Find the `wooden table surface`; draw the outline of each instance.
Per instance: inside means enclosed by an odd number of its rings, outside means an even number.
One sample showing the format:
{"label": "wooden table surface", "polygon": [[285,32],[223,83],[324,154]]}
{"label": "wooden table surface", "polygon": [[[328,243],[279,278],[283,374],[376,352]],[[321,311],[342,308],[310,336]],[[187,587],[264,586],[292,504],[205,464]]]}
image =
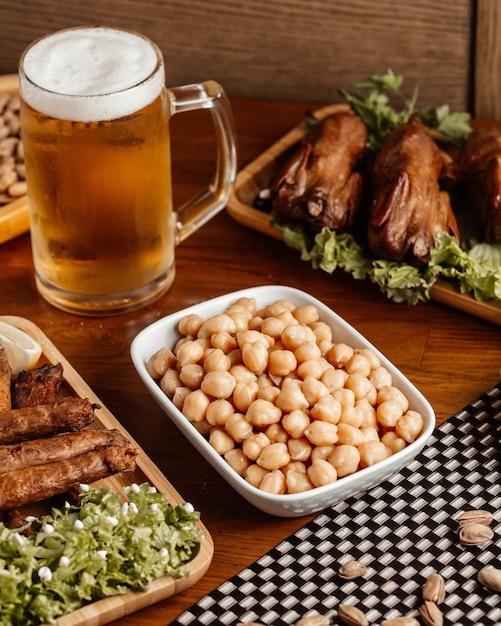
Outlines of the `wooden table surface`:
{"label": "wooden table surface", "polygon": [[[0,245],[0,314],[11,314],[29,318],[42,329],[127,430],[132,434],[180,493],[198,509],[215,542],[214,559],[206,575],[197,584],[180,594],[113,623],[119,625],[166,626],[187,608],[301,527],[311,518],[273,518],[254,509],[225,483],[170,423],[147,393],[133,367],[129,354],[130,342],[141,329],[163,316],[184,307],[233,290],[265,284],[282,284],[304,289],[330,306],[369,339],[421,390],[434,407],[439,424],[499,381],[501,364],[501,327],[433,301],[412,306],[391,303],[371,284],[355,280],[340,271],[332,276],[314,270],[283,244],[239,224],[224,211],[177,248],[177,280],[168,294],[144,310],[121,316],[105,318],[78,317],[54,309],[38,295],[35,288],[29,234]],[[214,161],[213,134],[207,112],[183,114],[172,119],[175,204],[186,200],[209,182]],[[240,169],[300,121],[310,104],[232,99],[238,139]]]}

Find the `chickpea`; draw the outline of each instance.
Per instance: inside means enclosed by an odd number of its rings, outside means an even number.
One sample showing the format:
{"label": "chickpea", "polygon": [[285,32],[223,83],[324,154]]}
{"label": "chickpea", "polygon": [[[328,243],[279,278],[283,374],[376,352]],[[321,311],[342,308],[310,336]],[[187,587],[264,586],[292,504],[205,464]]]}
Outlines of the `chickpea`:
{"label": "chickpea", "polygon": [[282,376],[286,376],[295,370],[297,366],[297,362],[296,357],[292,351],[277,349],[271,351],[269,355],[268,368],[270,375]]}
{"label": "chickpea", "polygon": [[314,486],[307,474],[306,471],[304,472],[294,470],[286,471],[285,479],[286,477],[286,491],[291,494],[300,493],[311,490]]}
{"label": "chickpea", "polygon": [[281,442],[275,442],[264,448],[256,460],[257,464],[271,471],[281,468],[291,461],[291,457],[286,444]]}
{"label": "chickpea", "polygon": [[276,317],[269,317],[263,319],[261,326],[261,332],[277,340],[279,339],[285,327],[284,321]]}
{"label": "chickpea", "polygon": [[187,394],[184,400],[182,411],[189,421],[194,422],[200,422],[205,419],[206,411],[210,403],[210,399],[200,388]]}
{"label": "chickpea", "polygon": [[219,348],[212,348],[204,352],[203,367],[206,372],[222,370],[229,371],[231,368],[231,361],[230,357],[226,354]]}
{"label": "chickpea", "polygon": [[238,347],[231,350],[227,353],[227,355],[230,359],[231,363],[231,367],[233,367],[237,365],[243,365],[242,357],[240,347],[239,349]]}
{"label": "chickpea", "polygon": [[[325,384],[331,394],[332,392],[339,390],[343,390],[345,381],[348,374],[343,370],[332,367],[327,367],[323,372],[320,378],[321,381]],[[354,397],[353,400],[354,403]]]}
{"label": "chickpea", "polygon": [[312,418],[336,424],[340,421],[342,411],[342,407],[338,400],[334,399],[330,394],[326,394],[319,399],[312,407],[310,411],[310,414]]}
{"label": "chickpea", "polygon": [[204,352],[212,348],[213,347],[210,338],[196,338],[195,340],[194,338],[194,343],[202,347],[202,349]]}
{"label": "chickpea", "polygon": [[240,298],[232,304],[227,307],[225,311],[228,315],[233,312],[237,312],[247,316],[249,320],[256,314],[256,304],[254,298]]}
{"label": "chickpea", "polygon": [[308,467],[307,474],[308,476],[315,487],[319,487],[337,481],[337,472],[334,466],[327,461],[321,459],[317,459]]}
{"label": "chickpea", "polygon": [[299,473],[306,474],[307,468],[306,464],[301,461],[291,461],[280,470],[287,476],[287,473],[292,471]]}
{"label": "chickpea", "polygon": [[190,335],[194,337],[197,336],[199,330],[203,324],[204,320],[201,316],[194,314],[189,314],[181,319],[178,324],[178,329],[181,334],[185,336]]}
{"label": "chickpea", "polygon": [[226,418],[224,427],[226,431],[236,442],[240,443],[253,434],[252,425],[248,422],[243,414],[239,413],[234,413]]}
{"label": "chickpea", "polygon": [[283,310],[278,314],[277,318],[282,321],[285,325],[285,326],[298,325],[297,321],[294,317],[291,311],[286,310]]}
{"label": "chickpea", "polygon": [[213,426],[224,426],[228,417],[235,412],[233,405],[227,399],[221,398],[210,402],[206,410],[206,421]]}
{"label": "chickpea", "polygon": [[393,386],[383,386],[378,390],[377,395],[377,403],[380,404],[385,401],[390,400],[396,400],[400,402],[402,409],[404,413],[408,410],[409,406],[408,400],[404,394],[397,388]]}
{"label": "chickpea", "polygon": [[360,429],[352,426],[348,424],[340,422],[337,427],[338,443],[347,445],[358,446],[363,443],[363,435]]}
{"label": "chickpea", "polygon": [[356,412],[360,415],[362,419],[359,427],[362,428],[372,427],[376,428],[378,423],[377,418],[376,410],[366,398],[361,400],[356,403],[355,408]]}
{"label": "chickpea", "polygon": [[304,394],[297,384],[288,384],[282,388],[276,398],[275,402],[276,406],[284,412],[290,412],[296,409],[303,410],[309,408],[309,403]]}
{"label": "chickpea", "polygon": [[316,446],[312,449],[311,458],[312,462],[315,459],[322,459],[326,460],[329,456],[332,451],[338,446],[331,443],[331,445],[320,446]]}
{"label": "chickpea", "polygon": [[258,458],[264,448],[268,446],[272,443],[266,434],[262,432],[252,434],[245,439],[242,444],[242,449],[245,455],[250,459],[254,461]]}
{"label": "chickpea", "polygon": [[320,359],[310,359],[303,362],[298,366],[297,371],[297,375],[301,378],[305,379],[308,378],[314,378],[320,380],[324,371],[327,369],[324,362]]}
{"label": "chickpea", "polygon": [[200,421],[202,422],[191,422],[192,427],[204,437],[208,439],[208,438],[213,427],[205,420]]}
{"label": "chickpea", "polygon": [[240,476],[244,476],[246,470],[251,464],[249,460],[243,453],[241,449],[237,448],[233,448],[224,454],[224,459]]}
{"label": "chickpea", "polygon": [[[328,324],[322,321],[317,321],[310,324],[310,326],[314,333],[317,343],[320,347],[324,345],[330,348],[332,341],[332,330]],[[322,350],[322,353],[326,352],[328,350]]]}
{"label": "chickpea", "polygon": [[326,357],[329,362],[336,367],[341,368],[346,364],[353,355],[354,349],[346,344],[342,343],[338,343],[333,345],[327,353]]}
{"label": "chickpea", "polygon": [[262,328],[263,318],[257,315],[254,315],[250,320],[248,324],[248,328],[251,330],[256,330],[262,332]]}
{"label": "chickpea", "polygon": [[275,404],[279,393],[280,393],[280,388],[275,386],[268,386],[259,389],[257,398],[261,399],[266,400]]}
{"label": "chickpea", "polygon": [[381,438],[381,442],[389,449],[392,454],[394,454],[404,449],[407,445],[406,441],[395,433],[395,431],[390,430],[384,434]]}
{"label": "chickpea", "polygon": [[302,384],[301,389],[309,405],[312,406],[320,400],[324,396],[330,395],[328,390],[326,386],[319,380],[313,377],[309,376],[304,379]]}
{"label": "chickpea", "polygon": [[381,365],[380,359],[373,349],[369,348],[359,348],[354,351],[365,356],[369,361],[371,370],[374,370],[380,367]]}
{"label": "chickpea", "polygon": [[246,383],[251,383],[256,381],[257,379],[256,373],[252,371],[243,364],[236,364],[231,367],[229,371],[237,383],[241,382]]}
{"label": "chickpea", "polygon": [[177,360],[173,352],[168,347],[163,347],[149,358],[146,364],[146,368],[149,374],[156,380],[161,379],[167,370],[175,368]]}
{"label": "chickpea", "polygon": [[226,313],[220,313],[212,316],[205,320],[198,332],[198,336],[209,337],[216,333],[224,330],[231,334],[236,332],[236,328],[234,320]]}
{"label": "chickpea", "polygon": [[395,426],[395,433],[408,443],[412,443],[422,432],[424,425],[424,421],[422,416],[418,411],[408,410],[397,422]]}
{"label": "chickpea", "polygon": [[312,360],[318,360],[322,357],[321,351],[317,343],[313,340],[309,340],[304,342],[300,345],[294,350],[294,354],[298,363],[301,363]]}
{"label": "chickpea", "polygon": [[172,398],[176,389],[182,385],[179,375],[178,371],[174,369],[168,368],[162,377],[159,384],[163,392],[170,398]]}
{"label": "chickpea", "polygon": [[215,398],[229,398],[233,392],[236,382],[233,376],[227,371],[222,371],[216,370],[207,372],[201,383],[200,387],[206,394]]}
{"label": "chickpea", "polygon": [[301,461],[305,462],[309,459],[311,455],[312,447],[311,443],[304,437],[299,438],[290,438],[287,442],[287,446],[290,456],[293,461]]}
{"label": "chickpea", "polygon": [[311,304],[296,307],[292,312],[296,320],[301,324],[309,325],[314,323],[319,320],[319,312],[316,306]]}
{"label": "chickpea", "polygon": [[337,472],[338,477],[340,478],[356,472],[359,466],[360,460],[360,454],[358,448],[355,446],[347,444],[343,444],[334,446],[332,452],[327,458],[328,462],[334,466]]}
{"label": "chickpea", "polygon": [[172,398],[173,404],[182,412],[185,399],[188,394],[192,392],[192,390],[185,386],[181,386],[176,389]]}
{"label": "chickpea", "polygon": [[268,470],[256,464],[250,464],[244,472],[244,476],[245,480],[258,489],[265,475],[268,474]]}
{"label": "chickpea", "polygon": [[282,416],[282,425],[289,435],[294,438],[299,438],[303,436],[305,430],[310,423],[310,418],[303,410],[296,409]]}
{"label": "chickpea", "polygon": [[285,347],[293,351],[306,341],[315,340],[314,332],[306,326],[299,324],[293,324],[285,327],[281,335],[281,341]]}
{"label": "chickpea", "polygon": [[241,348],[247,343],[254,343],[258,341],[262,341],[268,345],[268,341],[265,337],[261,332],[257,330],[252,330],[247,328],[242,330],[236,334],[236,339],[239,346]]}
{"label": "chickpea", "polygon": [[348,374],[348,377],[345,382],[345,387],[352,390],[354,392],[356,401],[365,398],[367,398],[371,404],[376,404],[377,393],[374,387],[367,377],[357,373]]}
{"label": "chickpea", "polygon": [[252,371],[258,374],[264,372],[268,365],[269,356],[268,347],[263,341],[259,340],[252,343],[248,342],[244,343],[241,348],[242,352],[242,358],[245,365]]}
{"label": "chickpea", "polygon": [[247,383],[238,382],[234,389],[232,398],[235,408],[239,411],[245,413],[248,409],[251,403],[258,397],[259,387],[257,382]]}
{"label": "chickpea", "polygon": [[220,331],[210,336],[210,342],[212,347],[219,349],[224,353],[227,354],[233,350],[238,347],[238,345],[235,337],[227,331]]}
{"label": "chickpea", "polygon": [[216,452],[222,456],[235,447],[235,442],[233,438],[226,432],[221,428],[216,427],[211,429],[209,437],[209,442]]}
{"label": "chickpea", "polygon": [[330,423],[317,420],[314,420],[305,431],[305,435],[312,444],[318,446],[323,446],[333,444],[338,441],[338,433],[337,435],[338,426]]}
{"label": "chickpea", "polygon": [[278,299],[274,303],[266,305],[263,309],[262,312],[263,317],[278,316],[282,311],[287,311],[291,312],[295,309],[295,305],[289,301],[285,299]]}
{"label": "chickpea", "polygon": [[356,410],[355,406],[342,406],[340,418],[339,423],[347,424],[354,428],[359,429],[362,423],[363,417],[361,412]]}
{"label": "chickpea", "polygon": [[374,369],[373,369],[369,378],[369,379],[378,391],[384,386],[392,386],[392,377],[389,371],[383,366],[380,366]]}
{"label": "chickpea", "polygon": [[280,423],[272,424],[266,428],[265,433],[272,443],[278,443],[276,442],[285,443],[290,439],[288,434]]}
{"label": "chickpea", "polygon": [[276,494],[280,494],[285,493],[286,489],[286,480],[284,475],[278,468],[277,470],[271,471],[265,474],[259,486],[260,489],[268,493]]}
{"label": "chickpea", "polygon": [[179,377],[183,385],[193,390],[200,388],[201,383],[204,378],[204,371],[202,366],[198,364],[190,363],[181,368],[179,372]]}
{"label": "chickpea", "polygon": [[279,422],[282,416],[282,412],[279,407],[268,401],[259,399],[255,399],[250,405],[246,413],[246,418],[249,423],[258,428],[265,428],[271,424],[275,424]]}
{"label": "chickpea", "polygon": [[389,456],[386,446],[380,441],[368,441],[361,444],[358,448],[360,455],[360,467],[365,468],[373,465],[383,460]]}
{"label": "chickpea", "polygon": [[202,346],[194,341],[187,341],[180,346],[176,354],[178,362],[182,367],[187,364],[198,363],[203,356],[204,350]]}
{"label": "chickpea", "polygon": [[[344,387],[341,389],[337,389],[332,392],[333,397],[340,402],[343,407],[354,407],[356,399],[354,392],[350,389]],[[342,371],[341,369],[336,371]]]}
{"label": "chickpea", "polygon": [[403,415],[403,410],[401,402],[397,400],[384,400],[377,408],[377,420],[383,427],[390,428],[394,427],[396,423]]}
{"label": "chickpea", "polygon": [[233,321],[235,325],[235,332],[238,333],[243,332],[249,329],[249,323],[250,319],[247,314],[242,311],[233,311],[229,313],[229,316]]}
{"label": "chickpea", "polygon": [[361,428],[360,431],[362,433],[363,439],[364,442],[371,441],[380,441],[380,438],[378,429],[374,427],[370,426],[370,427]]}
{"label": "chickpea", "polygon": [[371,367],[369,359],[364,355],[358,352],[354,352],[351,358],[346,362],[345,367],[346,371],[350,374],[355,373],[355,372],[365,377],[369,377],[371,372]]}

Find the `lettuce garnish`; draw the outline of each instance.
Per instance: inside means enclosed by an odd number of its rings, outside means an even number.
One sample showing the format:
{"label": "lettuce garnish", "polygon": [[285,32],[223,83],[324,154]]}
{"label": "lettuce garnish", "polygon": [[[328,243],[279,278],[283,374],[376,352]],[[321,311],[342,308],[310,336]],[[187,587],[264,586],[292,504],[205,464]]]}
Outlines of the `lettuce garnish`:
{"label": "lettuce garnish", "polygon": [[57,618],[93,601],[132,590],[145,590],[153,580],[167,574],[178,578],[189,575],[186,566],[198,549],[203,532],[197,525],[200,515],[189,505],[171,505],[165,495],[146,484],[125,487],[119,494],[105,488],[87,488],[82,491],[80,504],[57,509],[33,522],[34,534],[28,535],[22,534],[23,529],[11,530],[0,522],[0,625],[5,626],[35,626],[43,623],[56,624]]}
{"label": "lettuce garnish", "polygon": [[435,245],[430,252],[430,259],[427,267],[419,269],[408,264],[376,259],[348,233],[339,234],[325,227],[317,234],[310,233],[304,225],[280,222],[272,214],[271,225],[282,232],[285,243],[300,252],[302,260],[310,262],[313,268],[322,270],[331,275],[338,267],[357,279],[368,279],[379,286],[380,290],[392,301],[412,304],[429,300],[431,287],[440,279],[444,279],[457,285],[461,293],[472,295],[477,301],[501,300],[501,244],[478,244],[468,251],[460,247],[453,236],[446,233],[441,233],[435,237]]}

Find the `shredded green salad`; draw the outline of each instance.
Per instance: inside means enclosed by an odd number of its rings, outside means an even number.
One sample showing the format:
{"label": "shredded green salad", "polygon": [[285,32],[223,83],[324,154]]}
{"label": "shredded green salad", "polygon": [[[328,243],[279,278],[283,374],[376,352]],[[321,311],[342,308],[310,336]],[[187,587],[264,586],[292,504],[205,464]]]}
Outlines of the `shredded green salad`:
{"label": "shredded green salad", "polygon": [[[190,574],[185,566],[197,552],[203,532],[197,525],[200,516],[190,504],[171,506],[166,495],[160,493],[150,484],[126,486],[121,492],[115,493],[111,489],[80,486],[81,500],[77,505],[69,504],[35,520],[29,520],[26,526],[12,531],[0,522],[0,626],[33,626],[45,623],[57,624],[57,618],[79,608],[87,603],[132,590],[146,590],[151,581],[166,574],[179,578]],[[22,533],[32,524],[36,531],[29,535]]]}
{"label": "shredded green salad", "polygon": [[[303,260],[310,261],[313,268],[319,268],[330,274],[339,268],[350,274],[356,279],[370,279],[390,300],[412,304],[430,299],[430,289],[437,280],[444,279],[455,284],[461,293],[469,294],[478,301],[501,300],[501,243],[490,244],[479,243],[477,232],[468,232],[468,225],[460,225],[463,243],[460,247],[454,238],[445,232],[435,236],[435,247],[431,249],[430,260],[426,267],[419,269],[408,264],[374,258],[366,247],[357,242],[351,234],[334,232],[326,227],[318,234],[314,234],[302,224],[275,219],[272,212],[270,224],[282,232],[286,244],[299,251]],[[387,134],[396,126],[415,116],[452,144],[459,147],[466,141],[471,132],[469,113],[451,112],[447,105],[436,108],[426,107],[419,110],[416,106],[418,91],[415,87],[411,98],[407,98],[402,91],[403,77],[390,69],[383,75],[374,75],[355,84],[356,91],[336,90],[363,120],[368,130],[370,149],[376,154]]]}

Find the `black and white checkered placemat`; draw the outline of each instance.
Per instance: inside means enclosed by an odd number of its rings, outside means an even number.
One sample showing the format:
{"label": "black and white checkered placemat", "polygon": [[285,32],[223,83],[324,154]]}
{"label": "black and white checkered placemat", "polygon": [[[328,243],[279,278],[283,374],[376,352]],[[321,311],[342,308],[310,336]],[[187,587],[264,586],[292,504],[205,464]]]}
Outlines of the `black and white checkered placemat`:
{"label": "black and white checkered placemat", "polygon": [[[248,567],[203,598],[173,622],[172,626],[205,625],[234,625],[240,622],[257,622],[267,625],[283,626],[293,624],[304,616],[317,613],[332,616],[334,624],[339,603],[358,605],[372,625],[399,615],[417,617],[423,584],[427,576],[434,571],[441,572],[446,582],[446,599],[442,607],[445,624],[485,626],[501,625],[501,595],[486,590],[476,582],[476,571],[489,564],[501,569],[501,382],[437,428],[424,451],[404,470],[370,492],[352,498],[324,512]],[[467,509],[485,509],[493,512],[495,539],[484,546],[463,547],[458,540],[456,517]],[[338,577],[339,565],[351,559],[359,560],[368,567],[365,577],[347,582]]]}

